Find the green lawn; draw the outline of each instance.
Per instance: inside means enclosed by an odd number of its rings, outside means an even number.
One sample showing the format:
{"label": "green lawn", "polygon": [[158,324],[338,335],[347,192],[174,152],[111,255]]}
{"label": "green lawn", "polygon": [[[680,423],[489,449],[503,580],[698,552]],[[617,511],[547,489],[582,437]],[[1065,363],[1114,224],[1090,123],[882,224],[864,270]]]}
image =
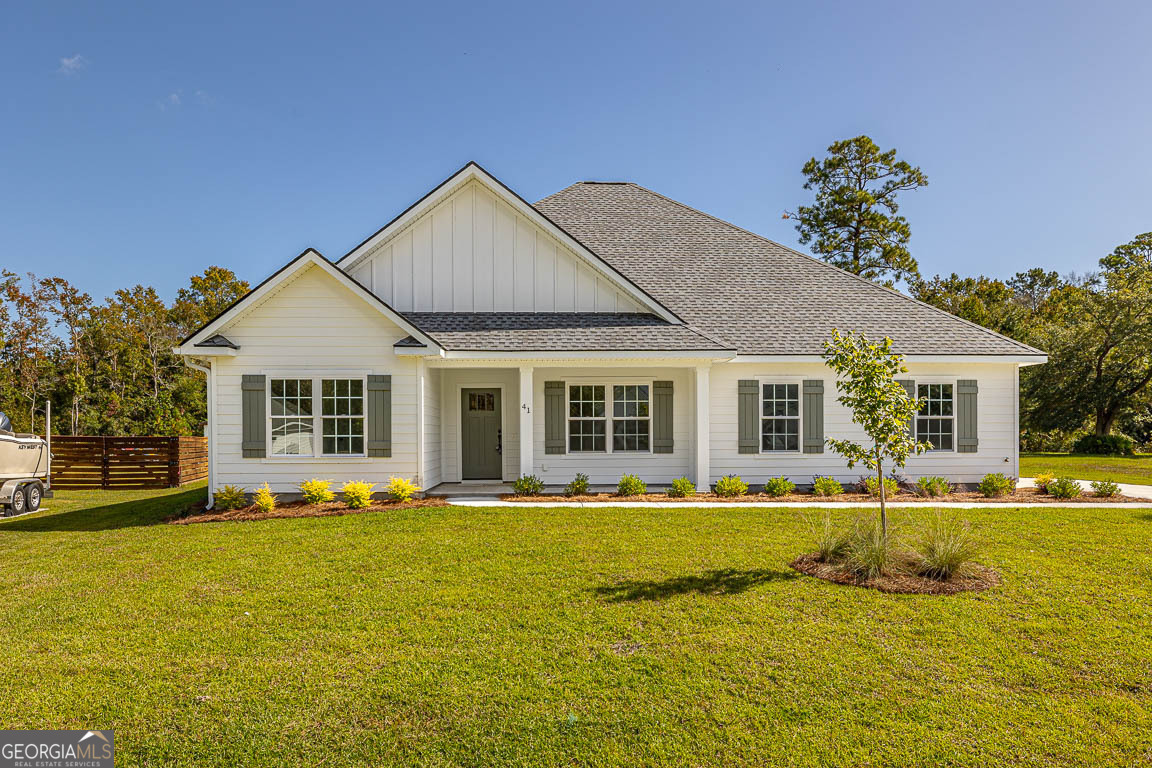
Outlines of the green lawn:
{"label": "green lawn", "polygon": [[990,543],[984,561],[1002,570],[1005,584],[990,592],[952,597],[894,596],[798,577],[786,564],[808,545],[800,511],[775,509],[620,510],[431,508],[330,518],[180,526],[155,524],[168,512],[203,493],[198,489],[162,493],[61,493],[40,515],[0,522],[0,728],[115,727],[119,765],[681,765],[685,766],[950,765],[1139,765],[1152,759],[1152,511],[1128,508],[965,511]]}
{"label": "green lawn", "polygon": [[1068,476],[1084,480],[1111,480],[1118,482],[1141,484],[1152,484],[1152,454],[1140,454],[1134,457],[1088,456],[1064,454],[1022,454],[1020,458],[1020,476],[1031,477],[1040,472],[1050,471],[1059,475]]}

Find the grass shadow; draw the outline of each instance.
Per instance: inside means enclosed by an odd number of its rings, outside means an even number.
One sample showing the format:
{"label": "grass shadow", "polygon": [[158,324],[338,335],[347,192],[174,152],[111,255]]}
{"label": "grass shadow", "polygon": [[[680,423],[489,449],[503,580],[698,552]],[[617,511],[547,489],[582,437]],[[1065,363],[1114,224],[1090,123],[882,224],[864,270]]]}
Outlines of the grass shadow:
{"label": "grass shadow", "polygon": [[660,580],[632,580],[593,588],[591,591],[610,602],[622,602],[666,599],[676,595],[694,593],[702,595],[727,595],[741,593],[755,586],[776,581],[787,581],[799,578],[796,572],[766,569],[738,570],[734,569],[713,569],[698,575],[678,576]]}
{"label": "grass shadow", "polygon": [[[205,498],[207,490],[201,486],[177,492],[113,503],[96,503],[56,512],[51,509],[52,500],[45,500],[46,512],[12,518],[0,518],[0,534],[18,532],[95,531],[154,525],[160,523],[171,514]],[[107,491],[104,495],[115,493]]]}

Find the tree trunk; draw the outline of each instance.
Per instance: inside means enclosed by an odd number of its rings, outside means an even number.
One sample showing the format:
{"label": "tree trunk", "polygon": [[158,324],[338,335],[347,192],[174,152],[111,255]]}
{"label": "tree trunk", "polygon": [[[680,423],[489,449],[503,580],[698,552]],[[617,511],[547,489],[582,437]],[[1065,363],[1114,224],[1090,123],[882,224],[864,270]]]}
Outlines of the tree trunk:
{"label": "tree trunk", "polygon": [[1115,421],[1116,415],[1115,409],[1111,408],[1104,408],[1097,411],[1094,431],[1096,435],[1101,437],[1109,435]]}
{"label": "tree trunk", "polygon": [[879,456],[877,458],[877,475],[879,483],[880,513],[883,540],[887,541],[886,503],[886,491],[883,473],[882,462]]}

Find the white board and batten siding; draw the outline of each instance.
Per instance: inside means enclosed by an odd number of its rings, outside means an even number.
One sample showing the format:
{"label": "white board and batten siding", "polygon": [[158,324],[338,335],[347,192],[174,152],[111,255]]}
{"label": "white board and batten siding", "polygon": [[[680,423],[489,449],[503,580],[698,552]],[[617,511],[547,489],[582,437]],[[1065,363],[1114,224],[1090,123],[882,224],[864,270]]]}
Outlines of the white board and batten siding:
{"label": "white board and batten siding", "polygon": [[[221,331],[241,348],[235,357],[217,357],[214,362],[217,399],[216,488],[230,483],[251,490],[267,482],[276,493],[294,493],[300,481],[313,477],[332,480],[336,488],[350,480],[386,481],[389,476],[417,477],[417,364],[413,358],[395,357],[392,344],[408,334],[321,269],[309,267]],[[243,458],[242,453],[241,375],[271,372],[298,373],[351,371],[392,375],[392,456],[387,458],[318,458],[290,457]],[[436,420],[426,412],[425,419]]]}
{"label": "white board and batten siding", "polygon": [[[732,473],[755,485],[774,477],[787,477],[799,484],[811,484],[813,476],[832,476],[843,482],[855,481],[868,471],[859,465],[849,470],[845,461],[826,446],[823,454],[779,453],[741,454],[738,450],[738,382],[743,379],[793,381],[819,379],[824,381],[824,420],[826,437],[850,438],[868,443],[860,427],[852,422],[851,411],[838,403],[834,374],[820,363],[800,364],[718,364],[711,369],[710,389],[711,481]],[[974,483],[991,471],[1013,476],[1018,473],[1017,383],[1015,363],[971,363],[958,364],[907,364],[909,374],[899,376],[923,383],[973,379],[977,381],[978,449],[975,453],[933,452],[911,458],[901,474],[911,478],[929,475],[948,476],[953,482]]]}
{"label": "white board and batten siding", "polygon": [[587,264],[585,260],[514,209],[479,182],[473,180],[378,245],[351,268],[350,275],[400,312],[643,312],[648,311]]}

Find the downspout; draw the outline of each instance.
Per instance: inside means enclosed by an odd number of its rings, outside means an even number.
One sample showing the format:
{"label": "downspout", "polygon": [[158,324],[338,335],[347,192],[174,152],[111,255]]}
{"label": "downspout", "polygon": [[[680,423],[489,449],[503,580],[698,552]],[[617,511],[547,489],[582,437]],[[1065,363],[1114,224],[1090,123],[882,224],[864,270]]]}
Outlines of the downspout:
{"label": "downspout", "polygon": [[215,438],[216,430],[215,385],[212,365],[210,361],[205,361],[201,364],[186,356],[183,361],[191,368],[202,371],[206,374],[207,393],[208,441],[208,492],[207,509],[212,509],[214,505],[214,493],[216,473],[216,451]]}

